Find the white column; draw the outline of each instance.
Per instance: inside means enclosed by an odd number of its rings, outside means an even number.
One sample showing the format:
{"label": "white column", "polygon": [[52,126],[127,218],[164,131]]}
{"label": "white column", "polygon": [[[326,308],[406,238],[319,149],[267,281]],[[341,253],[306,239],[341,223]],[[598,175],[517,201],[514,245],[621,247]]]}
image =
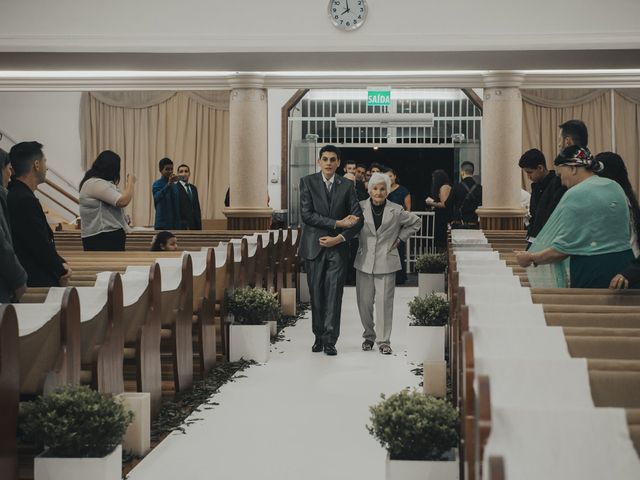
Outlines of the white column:
{"label": "white column", "polygon": [[[518,165],[518,160],[522,154],[522,99],[519,87],[522,83],[523,75],[513,72],[491,72],[485,76],[485,83],[483,107],[482,140],[482,171],[483,205],[477,210],[484,228],[492,228],[509,229],[518,228],[526,212],[520,207],[521,185],[521,171]],[[486,218],[494,218],[493,222],[487,222]]]}
{"label": "white column", "polygon": [[260,76],[239,74],[231,81],[230,108],[229,116],[230,120],[230,207],[223,210],[229,221],[229,228],[240,229],[251,229],[266,228],[270,222],[272,210],[267,206],[268,194],[268,140],[267,117],[267,93],[263,86],[264,79]]}

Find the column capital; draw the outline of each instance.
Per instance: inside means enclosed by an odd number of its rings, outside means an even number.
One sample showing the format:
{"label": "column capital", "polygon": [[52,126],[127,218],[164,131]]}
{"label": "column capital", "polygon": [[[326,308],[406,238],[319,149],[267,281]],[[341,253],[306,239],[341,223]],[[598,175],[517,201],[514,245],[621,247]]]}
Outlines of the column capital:
{"label": "column capital", "polygon": [[521,87],[523,83],[525,75],[521,72],[515,71],[490,71],[483,75],[485,88],[508,87]]}
{"label": "column capital", "polygon": [[228,82],[232,89],[265,89],[265,76],[261,74],[247,73],[238,73],[231,77]]}

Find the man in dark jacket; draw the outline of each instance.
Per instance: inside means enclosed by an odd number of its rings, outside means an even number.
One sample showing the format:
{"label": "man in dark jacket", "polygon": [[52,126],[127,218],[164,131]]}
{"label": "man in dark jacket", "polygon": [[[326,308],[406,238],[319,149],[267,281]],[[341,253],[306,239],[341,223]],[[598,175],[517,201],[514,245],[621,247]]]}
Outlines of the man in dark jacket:
{"label": "man in dark jacket", "polygon": [[531,244],[540,231],[544,226],[562,197],[566,191],[566,187],[562,186],[560,179],[553,170],[548,170],[546,164],[546,160],[543,153],[537,149],[531,149],[524,153],[519,160],[519,167],[524,171],[531,182],[530,216],[529,225],[527,231],[527,241]]}
{"label": "man in dark jacket", "polygon": [[8,155],[4,150],[0,149],[0,303],[5,303],[18,301],[26,289],[27,275],[15,254],[9,224],[7,198],[7,192],[6,188],[11,174],[11,169]]}
{"label": "man in dark jacket", "polygon": [[13,243],[17,257],[27,273],[27,286],[35,287],[67,286],[71,275],[71,269],[58,254],[55,246],[53,233],[47,221],[41,205],[34,193],[38,185],[45,181],[47,170],[47,160],[42,150],[42,144],[32,141],[18,143],[12,147],[9,155],[15,177],[9,185],[9,192],[7,198]]}
{"label": "man in dark jacket", "polygon": [[473,163],[466,161],[460,165],[461,182],[452,187],[451,192],[445,203],[445,207],[451,212],[451,228],[478,228],[479,224],[478,217],[476,213],[477,208],[482,204],[482,186],[473,180],[474,168]]}
{"label": "man in dark jacket", "polygon": [[154,228],[157,230],[177,230],[182,229],[180,217],[180,200],[178,188],[177,189],[178,176],[174,174],[173,169],[174,165],[172,160],[165,157],[159,161],[159,169],[161,173],[161,177],[152,184],[152,193],[155,209],[155,217]]}

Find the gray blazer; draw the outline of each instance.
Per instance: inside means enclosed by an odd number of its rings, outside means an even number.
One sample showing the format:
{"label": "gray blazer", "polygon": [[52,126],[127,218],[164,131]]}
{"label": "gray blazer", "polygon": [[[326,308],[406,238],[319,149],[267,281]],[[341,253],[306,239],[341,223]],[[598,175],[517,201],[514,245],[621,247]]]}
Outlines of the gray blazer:
{"label": "gray blazer", "polygon": [[359,246],[354,265],[357,270],[370,274],[385,274],[392,273],[401,269],[400,257],[397,248],[392,248],[397,239],[405,241],[421,228],[421,218],[414,214],[406,211],[399,205],[387,200],[383,213],[382,223],[376,232],[370,200],[366,199],[360,202],[364,218],[364,225],[359,235]]}
{"label": "gray blazer", "polygon": [[[300,178],[300,203],[301,217],[303,222],[302,235],[299,254],[301,258],[312,260],[318,256],[322,248],[319,243],[319,239],[323,236],[336,236],[340,233],[347,242],[354,237],[362,227],[363,222],[361,209],[357,199],[353,182],[336,175],[332,189],[331,200],[327,197],[325,183],[321,177],[323,173],[316,173]],[[335,228],[336,220],[340,220],[349,215],[359,216],[358,222],[349,229]],[[347,243],[343,243],[334,248],[347,252]]]}

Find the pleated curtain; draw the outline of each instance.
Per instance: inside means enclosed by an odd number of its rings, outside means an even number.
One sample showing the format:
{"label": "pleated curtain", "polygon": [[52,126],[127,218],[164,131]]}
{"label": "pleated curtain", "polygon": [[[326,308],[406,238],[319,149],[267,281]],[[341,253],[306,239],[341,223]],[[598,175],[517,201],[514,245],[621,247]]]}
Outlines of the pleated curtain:
{"label": "pleated curtain", "polygon": [[161,158],[168,157],[174,161],[174,168],[183,163],[189,165],[191,172],[191,182],[198,188],[203,218],[223,218],[224,196],[229,183],[229,91],[182,92],[93,92],[83,94],[81,109],[81,139],[83,151],[83,164],[87,169],[101,151],[108,149],[117,153],[122,157],[121,189],[128,173],[133,173],[137,178],[134,197],[129,209],[134,226],[152,226],[155,213],[151,191],[152,183],[160,176],[158,163]]}
{"label": "pleated curtain", "polygon": [[[580,119],[586,123],[589,133],[589,147],[594,155],[603,151],[615,151],[622,156],[628,169],[631,183],[637,193],[640,186],[640,89],[541,89],[539,90],[522,90],[523,104],[523,152],[531,148],[537,148],[543,151],[549,168],[553,168],[553,161],[558,153],[558,141],[559,125],[570,119]],[[523,176],[523,186],[528,184]]]}

